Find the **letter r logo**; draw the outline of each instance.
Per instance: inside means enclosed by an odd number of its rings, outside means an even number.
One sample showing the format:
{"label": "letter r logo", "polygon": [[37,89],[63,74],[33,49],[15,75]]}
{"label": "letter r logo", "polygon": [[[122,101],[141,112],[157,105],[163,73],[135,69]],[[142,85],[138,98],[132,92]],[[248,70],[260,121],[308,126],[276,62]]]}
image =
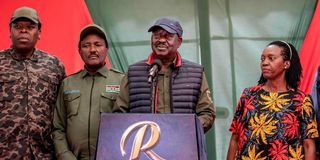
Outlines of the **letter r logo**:
{"label": "letter r logo", "polygon": [[[126,129],[121,138],[120,144],[120,148],[122,156],[126,156],[125,147],[126,143],[128,139],[133,132],[137,130],[135,138],[134,137],[131,153],[130,160],[138,160],[141,152],[144,152],[149,159],[152,160],[165,160],[162,158],[153,151],[151,149],[156,145],[159,140],[160,136],[160,127],[155,122],[149,121],[142,121],[133,124]],[[150,137],[145,145],[143,143],[146,134],[148,130],[149,127],[151,131]]]}

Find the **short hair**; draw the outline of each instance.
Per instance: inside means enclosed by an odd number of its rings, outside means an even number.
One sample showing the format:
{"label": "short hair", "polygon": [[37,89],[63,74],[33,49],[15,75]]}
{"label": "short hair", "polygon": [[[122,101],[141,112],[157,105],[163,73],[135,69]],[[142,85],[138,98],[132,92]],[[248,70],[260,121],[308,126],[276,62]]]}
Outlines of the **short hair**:
{"label": "short hair", "polygon": [[[274,41],[270,43],[266,46],[275,45],[281,47],[282,49],[281,55],[285,61],[290,61],[290,67],[286,70],[285,75],[285,77],[287,84],[295,90],[297,90],[300,84],[300,82],[302,75],[302,68],[299,56],[297,51],[295,47],[291,44],[287,42],[283,41]],[[261,74],[258,84],[262,84],[268,81],[264,78],[262,74]],[[291,56],[291,60],[290,58]]]}

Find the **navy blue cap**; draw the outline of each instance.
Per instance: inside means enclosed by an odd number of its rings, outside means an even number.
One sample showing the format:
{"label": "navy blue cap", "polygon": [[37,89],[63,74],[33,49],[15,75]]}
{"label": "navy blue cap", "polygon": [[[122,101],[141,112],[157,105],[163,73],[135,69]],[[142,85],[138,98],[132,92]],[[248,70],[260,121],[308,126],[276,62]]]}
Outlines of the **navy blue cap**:
{"label": "navy blue cap", "polygon": [[155,28],[160,27],[167,31],[167,32],[176,34],[180,37],[182,37],[183,31],[183,30],[179,22],[176,20],[170,17],[165,17],[158,19],[153,26],[151,26],[148,30],[148,32],[150,32],[154,31]]}

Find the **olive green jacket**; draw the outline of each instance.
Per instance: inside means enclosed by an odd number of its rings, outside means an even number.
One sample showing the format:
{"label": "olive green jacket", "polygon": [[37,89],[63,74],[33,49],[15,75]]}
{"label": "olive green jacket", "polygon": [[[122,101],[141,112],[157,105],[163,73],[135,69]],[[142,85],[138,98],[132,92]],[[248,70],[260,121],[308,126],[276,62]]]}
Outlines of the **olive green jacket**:
{"label": "olive green jacket", "polygon": [[59,93],[54,114],[54,118],[53,122],[54,128],[53,137],[57,159],[94,159],[95,155],[98,136],[98,131],[101,112],[112,112],[112,107],[116,99],[120,89],[120,82],[124,75],[118,71],[111,69],[110,70],[105,66],[96,73],[92,75],[85,70],[82,70],[70,76],[63,80]]}

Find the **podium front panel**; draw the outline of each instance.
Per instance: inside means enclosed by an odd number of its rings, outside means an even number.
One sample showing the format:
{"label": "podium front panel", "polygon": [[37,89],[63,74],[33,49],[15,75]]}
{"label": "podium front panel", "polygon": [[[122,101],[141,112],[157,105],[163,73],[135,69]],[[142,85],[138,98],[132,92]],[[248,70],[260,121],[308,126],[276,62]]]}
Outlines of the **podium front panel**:
{"label": "podium front panel", "polygon": [[151,157],[157,157],[161,159],[172,160],[195,160],[199,159],[199,150],[197,130],[196,116],[192,114],[152,114],[112,113],[102,113],[100,123],[98,143],[96,158],[99,160],[121,160],[119,159],[127,160],[132,159],[135,157],[141,160],[146,160],[157,159]]}

